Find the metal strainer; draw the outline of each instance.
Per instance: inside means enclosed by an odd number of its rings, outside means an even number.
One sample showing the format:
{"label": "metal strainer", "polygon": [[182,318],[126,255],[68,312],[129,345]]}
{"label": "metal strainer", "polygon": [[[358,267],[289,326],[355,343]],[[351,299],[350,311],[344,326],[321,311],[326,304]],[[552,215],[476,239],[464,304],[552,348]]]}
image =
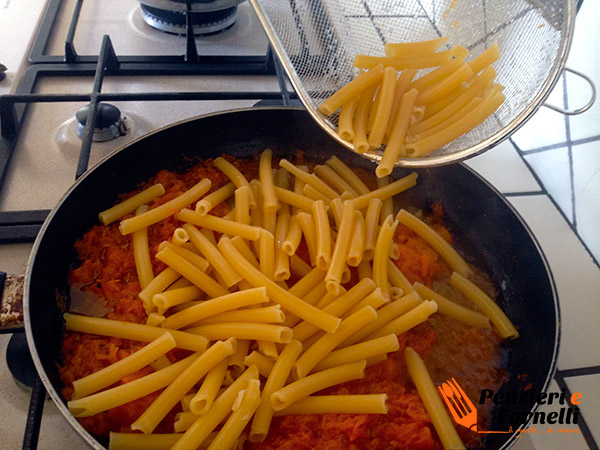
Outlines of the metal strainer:
{"label": "metal strainer", "polygon": [[[498,43],[501,57],[494,65],[498,75],[496,81],[504,86],[505,101],[497,111],[483,123],[465,135],[425,157],[400,159],[397,164],[402,166],[423,167],[447,164],[479,154],[493,147],[516,131],[542,105],[559,78],[569,51],[574,25],[575,3],[568,0],[286,0],[249,0],[266,31],[272,45],[302,102],[316,121],[333,137],[350,149],[353,145],[337,135],[337,117],[328,118],[316,109],[332,93],[353,79],[359,73],[352,65],[355,54],[384,55],[384,43],[419,41],[445,36],[449,38],[442,50],[459,44],[470,50],[469,61],[493,44]],[[378,161],[381,157],[381,150],[365,153],[368,158]]]}

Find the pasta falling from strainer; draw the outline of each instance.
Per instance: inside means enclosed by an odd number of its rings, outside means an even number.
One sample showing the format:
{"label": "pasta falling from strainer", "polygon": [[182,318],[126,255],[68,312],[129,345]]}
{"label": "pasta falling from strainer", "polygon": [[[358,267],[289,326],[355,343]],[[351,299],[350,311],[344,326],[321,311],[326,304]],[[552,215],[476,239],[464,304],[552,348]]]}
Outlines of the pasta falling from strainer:
{"label": "pasta falling from strainer", "polygon": [[[405,43],[391,43],[385,45],[385,56],[356,55],[353,65],[361,70],[359,76],[330,96],[318,108],[321,113],[332,116],[339,108],[338,133],[342,139],[352,142],[357,154],[384,147],[383,155],[375,173],[380,178],[389,175],[398,159],[404,157],[415,158],[425,156],[451,142],[479,125],[495,112],[504,101],[503,86],[495,82],[496,72],[491,65],[500,57],[496,43],[470,62],[464,61],[470,52],[460,45],[443,51],[437,51],[448,39],[444,37],[433,40]],[[434,69],[424,75],[417,78],[419,69]]]}

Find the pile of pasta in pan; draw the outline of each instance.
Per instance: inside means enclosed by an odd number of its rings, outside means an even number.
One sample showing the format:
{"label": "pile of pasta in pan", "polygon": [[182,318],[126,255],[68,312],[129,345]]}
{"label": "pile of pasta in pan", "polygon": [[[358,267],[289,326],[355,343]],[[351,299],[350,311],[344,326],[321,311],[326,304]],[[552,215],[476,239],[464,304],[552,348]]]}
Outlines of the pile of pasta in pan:
{"label": "pile of pasta in pan", "polygon": [[361,71],[359,75],[319,105],[319,111],[331,117],[339,108],[338,133],[342,139],[352,142],[357,153],[383,148],[382,158],[376,170],[377,177],[389,175],[398,159],[424,157],[453,141],[482,123],[504,103],[503,86],[495,82],[496,72],[492,65],[500,56],[498,46],[494,44],[468,63],[469,50],[459,45],[443,51],[437,51],[447,40],[447,36],[427,41],[385,44],[385,56],[356,55],[353,65]]}
{"label": "pile of pasta in pan", "polygon": [[[474,283],[473,270],[448,241],[446,234],[405,209],[394,210],[394,198],[419,183],[415,172],[397,180],[360,176],[334,156],[321,165],[275,158],[268,148],[257,158],[243,163],[227,156],[204,162],[185,176],[187,186],[178,180],[148,186],[99,215],[100,222],[76,247],[83,263],[72,272],[70,281],[105,297],[114,311],[101,318],[66,312],[65,364],[61,371],[69,411],[96,435],[98,423],[127,415],[118,428],[110,428],[110,449],[148,448],[207,449],[256,448],[274,432],[272,424],[283,416],[319,414],[387,415],[388,391],[328,395],[326,390],[362,379],[400,349],[399,363],[405,365],[424,408],[424,421],[433,425],[432,438],[446,448],[465,448],[442,403],[421,355],[425,351],[400,340],[438,314],[502,340],[519,336],[517,331],[492,298]],[[449,267],[449,286],[468,301],[460,304],[434,290],[427,281],[411,282],[397,263],[399,226]]]}

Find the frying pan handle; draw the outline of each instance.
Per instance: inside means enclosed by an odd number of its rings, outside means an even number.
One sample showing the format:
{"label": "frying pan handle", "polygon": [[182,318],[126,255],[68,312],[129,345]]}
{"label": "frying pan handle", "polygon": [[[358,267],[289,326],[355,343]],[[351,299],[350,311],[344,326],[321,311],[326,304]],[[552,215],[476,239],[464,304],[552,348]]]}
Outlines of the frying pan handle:
{"label": "frying pan handle", "polygon": [[596,97],[596,89],[593,80],[586,75],[576,70],[565,67],[564,70],[572,73],[582,78],[590,85],[591,91],[591,96],[588,102],[583,106],[579,108],[572,110],[564,109],[550,104],[544,103],[543,106],[547,107],[562,114],[567,115],[578,115],[587,111],[594,104]]}
{"label": "frying pan handle", "polygon": [[24,331],[23,297],[24,283],[24,275],[9,275],[0,271],[0,333],[12,333]]}

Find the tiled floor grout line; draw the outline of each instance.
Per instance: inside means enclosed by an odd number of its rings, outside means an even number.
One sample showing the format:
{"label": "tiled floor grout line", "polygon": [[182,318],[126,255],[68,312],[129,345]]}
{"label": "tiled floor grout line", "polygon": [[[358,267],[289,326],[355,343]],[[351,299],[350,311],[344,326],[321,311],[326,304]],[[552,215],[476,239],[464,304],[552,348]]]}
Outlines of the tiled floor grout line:
{"label": "tiled floor grout line", "polygon": [[[533,193],[530,195],[545,195],[551,202],[563,218],[582,245],[592,260],[596,267],[600,268],[600,263],[596,258],[589,248],[586,243],[581,237],[576,229],[560,207],[552,196],[546,190],[540,178],[528,162],[524,157],[523,152],[514,141],[512,138],[508,138],[535,180],[541,187],[542,191]],[[506,197],[515,197],[519,196],[518,193],[502,193]]]}
{"label": "tiled floor grout line", "polygon": [[571,369],[560,370],[556,371],[559,372],[563,378],[572,377],[600,374],[600,366],[586,366],[588,367],[583,367]]}
{"label": "tiled floor grout line", "polygon": [[[575,190],[574,172],[573,163],[573,151],[571,139],[570,121],[568,115],[564,115],[565,127],[565,131],[567,143],[567,150],[569,165],[569,183],[571,191],[571,211],[573,219],[572,223],[574,230],[577,230],[577,225],[578,221],[577,214]],[[568,109],[568,95],[566,75],[563,73],[562,77],[563,91],[563,102],[565,109]]]}
{"label": "tiled floor grout line", "polygon": [[[585,420],[581,411],[579,413],[577,424],[578,425],[582,435],[588,446],[590,450],[599,450],[598,444],[596,443],[595,439],[590,430]],[[571,402],[571,392],[566,383],[560,371],[557,371],[554,378],[558,385],[560,389],[566,393],[566,398],[567,402],[570,407],[575,407]]]}
{"label": "tiled floor grout line", "polygon": [[[566,147],[568,144],[567,140],[562,142],[558,143],[527,150],[521,150],[522,154],[525,155],[535,154],[553,150]],[[576,146],[598,141],[600,141],[600,135],[595,136],[573,140],[571,142],[571,146]]]}

